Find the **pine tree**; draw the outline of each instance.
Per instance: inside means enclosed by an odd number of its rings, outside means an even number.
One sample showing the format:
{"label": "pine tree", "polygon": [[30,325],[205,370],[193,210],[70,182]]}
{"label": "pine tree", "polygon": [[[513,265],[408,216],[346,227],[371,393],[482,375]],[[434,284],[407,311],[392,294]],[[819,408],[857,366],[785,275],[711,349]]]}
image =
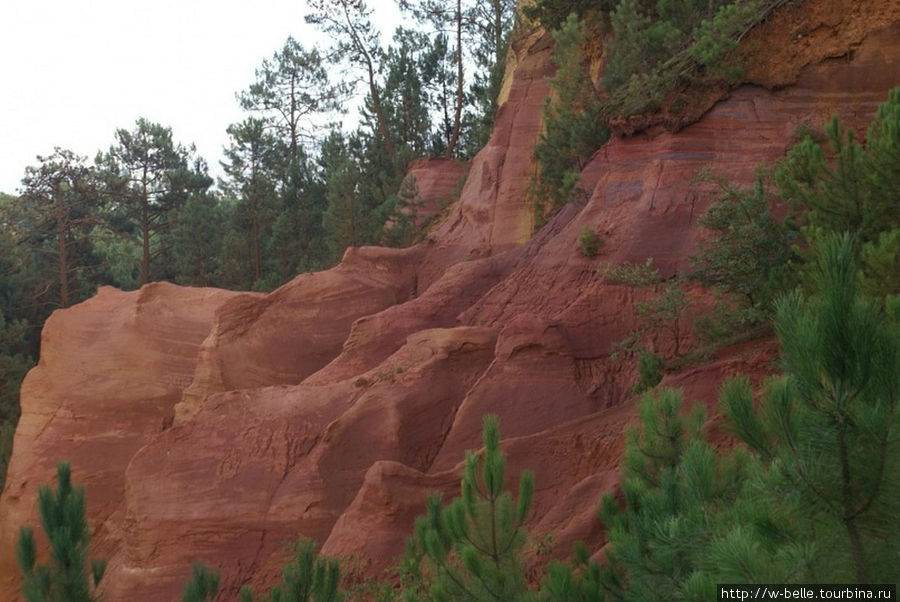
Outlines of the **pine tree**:
{"label": "pine tree", "polygon": [[556,73],[548,82],[554,94],[545,103],[543,114],[544,128],[534,149],[534,154],[538,167],[531,193],[540,217],[547,211],[554,211],[573,198],[580,172],[592,154],[608,137],[609,133],[599,115],[601,104],[588,72],[583,49],[586,39],[586,26],[573,15],[563,23],[561,29],[554,33],[555,47],[553,60],[557,67]]}
{"label": "pine tree", "polygon": [[114,205],[121,210],[122,218],[138,231],[141,242],[140,284],[146,284],[153,276],[153,264],[159,264],[158,273],[167,263],[158,259],[168,254],[168,249],[158,243],[171,224],[174,210],[182,206],[190,195],[206,191],[213,181],[208,176],[202,160],[193,157],[194,147],[187,148],[173,142],[171,129],[141,118],[133,131],[122,129],[116,131],[117,144],[104,156],[98,157],[108,180],[110,194],[115,196]]}
{"label": "pine tree", "polygon": [[847,232],[854,234],[865,244],[875,239],[880,233],[900,227],[900,123],[900,86],[891,91],[886,102],[881,105],[868,131],[865,146],[861,145],[854,134],[835,115],[825,127],[826,147],[808,135],[789,151],[776,170],[776,179],[781,196],[796,208],[805,210],[804,220],[808,237],[815,239],[818,233]]}
{"label": "pine tree", "polygon": [[[340,577],[340,567],[338,561],[320,556],[315,553],[316,542],[301,538],[294,545],[294,557],[282,570],[282,584],[271,589],[264,599],[270,602],[338,602],[345,597],[339,587]],[[241,602],[253,602],[254,598],[252,590],[249,586],[245,586],[240,591]]]}
{"label": "pine tree", "polygon": [[754,187],[747,189],[735,188],[723,180],[703,173],[700,179],[712,180],[719,185],[721,192],[719,199],[701,216],[700,223],[712,234],[711,238],[699,244],[697,254],[689,258],[694,271],[688,276],[706,286],[714,286],[721,298],[720,305],[714,313],[719,323],[714,323],[708,317],[700,327],[714,339],[717,331],[725,331],[732,336],[736,329],[744,330],[771,317],[775,298],[790,288],[793,278],[790,268],[794,257],[789,245],[796,234],[788,224],[778,221],[772,213],[761,173],[758,177]]}
{"label": "pine tree", "polygon": [[806,297],[797,292],[784,298],[777,304],[776,329],[781,346],[785,375],[770,381],[759,412],[752,412],[752,396],[748,393],[726,397],[726,406],[739,436],[770,464],[768,489],[779,500],[800,530],[800,536],[817,545],[820,575],[834,581],[895,582],[900,577],[897,552],[900,542],[894,523],[900,509],[900,424],[897,409],[900,392],[900,304],[889,300],[886,314],[859,293],[854,240],[847,234],[823,239],[813,273],[814,294]]}
{"label": "pine tree", "polygon": [[[26,175],[23,180],[24,188],[19,207],[23,214],[19,221],[22,235],[26,237],[30,247],[53,258],[57,293],[56,306],[66,308],[79,297],[77,272],[79,267],[87,266],[90,262],[90,247],[88,235],[93,225],[99,221],[99,197],[94,176],[85,159],[68,150],[56,148],[51,156],[39,156],[40,165],[26,168]],[[80,291],[84,296],[90,291]]]}
{"label": "pine tree", "polygon": [[70,464],[62,461],[57,468],[57,488],[55,492],[48,485],[42,485],[39,489],[39,507],[42,527],[50,543],[50,564],[36,565],[37,551],[32,527],[21,526],[17,546],[17,555],[19,564],[24,576],[22,590],[27,602],[91,602],[97,599],[95,591],[105,571],[106,560],[93,559],[88,570],[87,558],[90,535],[85,517],[85,502],[84,487],[72,487]]}
{"label": "pine tree", "polygon": [[464,30],[469,35],[472,56],[475,66],[472,82],[469,88],[469,102],[475,109],[468,114],[468,120],[464,115],[462,144],[466,147],[462,150],[462,156],[472,156],[486,144],[491,134],[506,67],[506,60],[511,36],[517,21],[517,2],[513,0],[474,0],[464,12]]}
{"label": "pine tree", "polygon": [[295,166],[298,162],[302,136],[311,136],[314,117],[331,114],[340,110],[347,94],[346,86],[341,82],[330,82],[325,59],[316,49],[308,50],[290,36],[281,50],[275,53],[271,60],[264,60],[260,68],[256,70],[257,81],[237,96],[243,109],[262,114],[266,124],[275,130],[288,149],[288,163]]}
{"label": "pine tree", "polygon": [[463,36],[464,28],[464,16],[462,0],[450,3],[433,0],[399,0],[401,9],[410,11],[420,23],[429,23],[437,35],[442,36],[445,43],[448,37],[452,35],[453,43],[453,60],[456,71],[455,76],[455,89],[452,124],[449,128],[445,153],[448,158],[455,155],[460,135],[465,96]]}
{"label": "pine tree", "polygon": [[364,200],[360,192],[361,175],[358,166],[351,157],[345,156],[336,166],[329,179],[327,197],[328,206],[323,216],[323,223],[332,252],[332,257],[338,260],[347,247],[360,245],[367,238],[365,233],[369,230],[368,220],[369,216],[363,204]]}
{"label": "pine tree", "polygon": [[224,229],[224,217],[216,197],[209,194],[195,194],[190,197],[182,207],[178,209],[173,220],[173,226],[166,236],[171,259],[169,269],[174,280],[180,284],[191,286],[212,286],[218,284],[222,240],[221,236]]}
{"label": "pine tree", "polygon": [[369,97],[376,120],[376,128],[388,154],[393,163],[397,152],[384,111],[382,95],[379,89],[378,78],[379,66],[383,53],[381,49],[379,32],[371,20],[372,12],[365,0],[307,0],[310,11],[305,17],[306,22],[317,26],[325,33],[331,35],[334,42],[331,59],[335,61],[345,60],[354,68],[362,72],[362,77],[367,84]]}
{"label": "pine tree", "polygon": [[864,146],[857,141],[855,135],[835,117],[824,127],[827,146],[807,135],[803,141],[793,147],[778,165],[775,176],[781,196],[799,212],[805,238],[815,247],[815,242],[831,233],[849,232],[859,239],[859,256],[866,290],[879,297],[900,294],[900,279],[896,276],[900,268],[900,216],[900,86],[891,91],[868,129]]}
{"label": "pine tree", "polygon": [[[681,352],[682,326],[683,318],[690,306],[690,301],[683,291],[680,278],[663,279],[651,257],[642,264],[625,263],[612,267],[606,274],[606,280],[634,287],[652,288],[652,295],[645,300],[635,303],[635,318],[636,326],[626,338],[613,344],[617,351],[622,350],[629,354],[637,353],[645,358],[645,362],[651,362],[650,355],[656,356],[659,351],[658,337],[665,332],[673,344],[672,355],[678,357]],[[646,389],[638,387],[638,394]],[[660,372],[664,366],[657,367]],[[649,363],[644,367],[651,367]]]}
{"label": "pine tree", "polygon": [[546,576],[541,586],[539,599],[549,602],[603,602],[608,599],[604,583],[604,569],[598,564],[590,560],[589,552],[582,542],[576,542],[574,554],[574,566],[570,564],[561,562],[553,562],[548,567]]}
{"label": "pine tree", "polygon": [[219,573],[210,569],[206,566],[202,564],[194,564],[192,568],[192,576],[190,580],[186,582],[183,589],[182,602],[213,602],[219,589],[220,579]]}
{"label": "pine tree", "polygon": [[[421,570],[423,593],[428,599],[438,601],[449,600],[514,602],[528,599],[522,551],[526,536],[524,524],[530,509],[533,490],[533,475],[528,472],[522,472],[517,502],[505,489],[505,458],[500,449],[499,423],[496,416],[489,415],[484,418],[483,429],[484,450],[482,454],[467,452],[461,488],[463,496],[442,507],[439,496],[429,498],[427,514],[416,521],[414,537],[408,544],[408,560],[415,570]],[[418,600],[417,592],[407,591],[407,600]]]}
{"label": "pine tree", "polygon": [[627,429],[622,488],[623,505],[612,495],[605,496],[599,513],[608,530],[609,545],[604,567],[590,561],[585,550],[576,549],[577,573],[565,565],[554,565],[544,585],[544,593],[566,595],[571,600],[617,600],[634,601],[674,599],[703,601],[715,596],[717,582],[785,582],[793,573],[796,548],[784,544],[786,527],[774,517],[767,500],[757,500],[753,494],[763,468],[759,460],[741,448],[730,451],[715,450],[704,435],[706,416],[702,406],[694,406],[686,416],[682,411],[682,395],[678,390],[664,389],[644,397],[639,405],[640,426]]}
{"label": "pine tree", "polygon": [[245,240],[249,250],[251,279],[247,287],[262,280],[266,259],[264,255],[279,208],[277,190],[280,175],[285,168],[281,159],[283,147],[277,138],[267,131],[265,120],[251,117],[226,129],[232,141],[224,151],[226,160],[222,165],[228,177],[226,184],[237,198],[237,205],[234,209],[234,225]]}

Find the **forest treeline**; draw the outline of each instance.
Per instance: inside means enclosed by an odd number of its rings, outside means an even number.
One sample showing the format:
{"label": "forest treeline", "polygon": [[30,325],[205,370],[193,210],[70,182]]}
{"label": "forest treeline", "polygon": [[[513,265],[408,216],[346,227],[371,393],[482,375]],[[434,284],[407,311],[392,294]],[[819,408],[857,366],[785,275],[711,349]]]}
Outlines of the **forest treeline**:
{"label": "forest treeline", "polygon": [[[166,280],[185,285],[267,291],[302,273],[335,265],[347,247],[367,244],[404,245],[412,241],[416,195],[415,182],[402,183],[410,160],[428,155],[468,160],[485,142],[490,132],[515,8],[513,0],[403,0],[398,3],[407,18],[388,44],[383,44],[366,1],[318,0],[308,2],[307,22],[328,35],[331,47],[307,47],[292,37],[259,65],[253,81],[235,95],[245,118],[227,126],[228,141],[221,163],[223,176],[215,183],[205,159],[166,125],[139,118],[112,133],[111,145],[90,158],[48,144],[48,152],[26,168],[18,195],[0,194],[0,483],[2,487],[17,417],[19,383],[37,357],[41,325],[51,312],[91,297],[102,284],[129,290],[151,281]],[[351,131],[341,126],[342,122],[357,124]]]}

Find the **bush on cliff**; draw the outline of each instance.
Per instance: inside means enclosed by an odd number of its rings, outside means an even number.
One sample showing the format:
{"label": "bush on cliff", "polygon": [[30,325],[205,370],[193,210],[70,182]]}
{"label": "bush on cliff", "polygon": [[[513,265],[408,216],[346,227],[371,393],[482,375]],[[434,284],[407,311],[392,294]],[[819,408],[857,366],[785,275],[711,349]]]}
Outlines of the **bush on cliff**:
{"label": "bush on cliff", "polygon": [[219,589],[220,577],[219,573],[202,564],[194,564],[192,568],[192,575],[190,580],[186,582],[183,589],[182,602],[214,602]]}
{"label": "bush on cliff", "polygon": [[[530,17],[540,19],[554,32],[555,46],[553,58],[558,70],[549,81],[552,93],[544,108],[544,129],[534,150],[536,169],[530,190],[539,221],[573,198],[580,173],[588,159],[610,137],[606,121],[659,110],[673,92],[702,83],[723,82],[729,85],[739,81],[742,71],[731,55],[744,34],[785,0],[692,0],[688,2],[625,0],[595,4],[557,0],[541,0],[525,11]],[[607,31],[603,52],[605,96],[598,92],[589,73],[586,49],[592,37],[602,36]],[[673,104],[668,110],[673,113],[681,110]]]}
{"label": "bush on cliff", "polygon": [[543,111],[544,130],[540,135],[534,150],[537,172],[532,180],[530,193],[539,221],[571,200],[576,190],[579,174],[590,157],[610,136],[600,116],[601,102],[588,72],[584,50],[586,31],[584,23],[570,16],[554,34],[555,46],[553,60],[557,68],[555,75],[548,81],[552,93],[545,103]]}
{"label": "bush on cliff", "polygon": [[705,173],[698,179],[716,182],[720,187],[720,198],[700,217],[700,222],[713,236],[698,244],[697,253],[689,258],[693,269],[689,277],[708,287],[715,287],[718,297],[718,304],[711,313],[698,321],[698,331],[702,338],[711,341],[725,339],[771,319],[774,299],[796,283],[796,256],[790,244],[798,235],[790,220],[780,221],[773,215],[761,174],[753,188],[748,189],[736,188],[723,179]]}
{"label": "bush on cliff", "polygon": [[711,82],[734,83],[740,79],[742,71],[732,52],[746,33],[787,0],[691,0],[680,2],[665,0],[605,0],[601,2],[584,2],[580,0],[538,0],[525,11],[530,18],[538,20],[551,30],[561,29],[569,17],[603,24],[598,30],[608,32],[604,47],[604,84],[608,95],[603,102],[602,116],[609,119],[625,117],[658,110],[668,95],[677,90]]}

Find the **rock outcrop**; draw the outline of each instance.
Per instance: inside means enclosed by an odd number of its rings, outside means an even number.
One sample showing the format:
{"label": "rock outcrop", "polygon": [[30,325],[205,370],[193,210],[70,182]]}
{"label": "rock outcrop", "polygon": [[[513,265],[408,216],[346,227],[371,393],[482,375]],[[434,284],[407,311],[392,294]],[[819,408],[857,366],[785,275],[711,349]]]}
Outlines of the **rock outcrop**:
{"label": "rock outcrop", "polygon": [[[10,552],[18,524],[34,521],[37,484],[51,481],[57,460],[71,460],[76,481],[86,484],[95,553],[110,559],[105,588],[107,600],[172,600],[197,560],[223,572],[223,599],[236,599],[239,584],[266,585],[277,579],[287,543],[299,536],[316,538],[325,553],[353,559],[362,574],[377,575],[394,560],[431,490],[456,495],[463,452],[478,446],[483,414],[498,413],[512,480],[526,467],[537,474],[531,529],[537,538],[553,534],[553,554],[566,555],[577,538],[599,547],[603,536],[594,516],[598,499],[617,484],[623,427],[633,418],[632,367],[610,361],[611,346],[633,327],[636,290],[606,282],[598,266],[653,258],[665,275],[684,268],[702,232],[696,220],[715,198],[715,191],[689,183],[705,167],[740,184],[752,183],[755,168],[783,156],[801,126],[820,124],[835,112],[858,129],[866,125],[891,86],[900,83],[900,14],[883,10],[877,20],[851,9],[841,13],[849,55],[839,59],[813,58],[797,66],[789,87],[775,91],[747,84],[680,133],[653,132],[608,142],[581,174],[585,198],[569,205],[532,237],[532,210],[525,196],[550,66],[551,38],[538,29],[515,43],[494,135],[472,163],[459,197],[422,243],[407,249],[350,248],[338,268],[301,276],[266,296],[154,284],[131,294],[103,288],[93,300],[54,314],[45,327],[40,364],[26,379],[12,463],[0,506],[0,598],[15,599],[15,569]],[[705,364],[666,377],[664,382],[713,407],[719,382],[739,372],[758,378],[770,371],[774,344],[766,339],[726,350]],[[598,259],[585,258],[576,243],[584,226],[595,229],[606,240]],[[416,180],[447,186],[425,163]],[[773,28],[760,42],[791,49]],[[675,341],[661,338],[659,347],[670,350]],[[845,24],[856,15],[866,27]]]}

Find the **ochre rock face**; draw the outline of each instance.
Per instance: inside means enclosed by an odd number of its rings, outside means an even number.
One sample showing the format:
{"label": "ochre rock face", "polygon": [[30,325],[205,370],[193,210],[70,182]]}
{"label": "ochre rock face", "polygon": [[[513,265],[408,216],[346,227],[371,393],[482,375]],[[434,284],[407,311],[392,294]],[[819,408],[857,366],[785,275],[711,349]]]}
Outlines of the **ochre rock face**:
{"label": "ochre rock face", "polygon": [[436,218],[458,198],[461,188],[465,181],[469,164],[455,159],[442,157],[438,158],[422,158],[414,160],[409,166],[400,190],[400,196],[409,204],[405,211],[415,226],[424,227]]}
{"label": "ochre rock face", "polygon": [[124,513],[125,471],[135,454],[172,424],[174,407],[193,378],[200,345],[211,329],[217,309],[238,294],[214,289],[191,289],[158,282],[128,294],[105,286],[89,301],[50,316],[43,331],[40,362],[28,375],[22,387],[22,414],[17,430],[0,515],[0,599],[15,600],[10,588],[18,572],[12,552],[19,525],[37,525],[36,492],[39,484],[55,482],[56,464],[67,459],[73,467],[73,482],[86,486],[89,514],[94,535],[93,553],[109,557],[120,549]]}
{"label": "ochre rock face", "polygon": [[[788,88],[773,92],[754,86],[739,87],[695,124],[676,134],[657,132],[609,141],[581,174],[585,197],[567,206],[533,237],[527,189],[531,150],[539,132],[552,40],[538,29],[515,43],[497,125],[488,146],[473,160],[459,198],[422,243],[408,249],[350,248],[338,268],[301,276],[268,295],[151,285],[133,294],[104,289],[92,300],[53,315],[45,327],[40,364],[26,380],[9,479],[0,504],[0,600],[16,599],[12,546],[18,524],[36,522],[36,485],[51,481],[57,460],[71,460],[76,482],[86,484],[94,553],[110,559],[104,589],[108,600],[176,600],[193,562],[205,562],[223,573],[222,599],[235,600],[241,583],[264,587],[277,580],[286,544],[300,536],[315,538],[327,554],[348,558],[362,575],[377,576],[396,559],[430,491],[457,496],[463,451],[479,447],[483,414],[499,414],[512,487],[523,469],[535,471],[536,489],[530,526],[536,542],[552,534],[552,556],[566,556],[576,538],[599,550],[604,536],[595,516],[600,496],[618,484],[624,426],[634,418],[633,365],[609,360],[613,344],[632,328],[641,291],[605,282],[603,266],[653,257],[665,276],[684,269],[702,233],[696,220],[715,198],[714,189],[689,182],[705,166],[741,185],[751,184],[756,167],[781,157],[802,125],[818,126],[835,112],[857,129],[864,128],[891,86],[900,82],[900,15],[847,28],[852,55],[839,60],[816,58],[795,66]],[[763,339],[725,350],[708,362],[667,376],[663,382],[714,409],[718,386],[727,377],[746,372],[757,380],[771,370],[775,343]],[[584,226],[595,229],[605,241],[598,258],[584,258],[576,242]],[[440,189],[442,163],[417,163],[417,180]],[[662,354],[673,353],[675,339],[662,335],[655,343]],[[680,342],[682,352],[692,345],[688,318]],[[774,33],[762,42],[791,44]],[[689,289],[691,298],[704,299],[704,291]]]}

